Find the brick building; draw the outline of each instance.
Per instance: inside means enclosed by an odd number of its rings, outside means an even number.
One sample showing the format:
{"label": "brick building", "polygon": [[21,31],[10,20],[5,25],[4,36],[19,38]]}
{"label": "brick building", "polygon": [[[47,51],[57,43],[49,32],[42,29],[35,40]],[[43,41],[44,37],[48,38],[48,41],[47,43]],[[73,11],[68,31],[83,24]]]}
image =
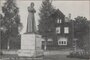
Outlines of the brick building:
{"label": "brick building", "polygon": [[[55,50],[57,46],[57,49],[61,48],[59,49],[64,48],[68,48],[66,47],[70,46],[71,43],[70,42],[72,33],[71,32],[71,24],[69,23],[71,19],[71,14],[69,14],[69,17],[65,17],[65,15],[58,9],[52,14],[53,18],[54,19],[55,19],[54,23],[55,21],[55,27],[54,32],[55,30],[55,36],[54,34],[55,39],[51,38],[48,39],[48,44],[47,42],[48,50],[50,48],[51,50],[54,46]],[[44,44],[44,39],[43,41],[43,46]]]}

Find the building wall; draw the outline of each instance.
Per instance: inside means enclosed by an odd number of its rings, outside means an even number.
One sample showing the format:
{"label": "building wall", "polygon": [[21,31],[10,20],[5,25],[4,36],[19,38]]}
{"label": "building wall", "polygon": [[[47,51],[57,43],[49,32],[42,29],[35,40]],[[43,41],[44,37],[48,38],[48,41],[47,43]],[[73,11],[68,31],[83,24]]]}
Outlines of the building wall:
{"label": "building wall", "polygon": [[[66,21],[65,16],[60,10],[58,11],[58,16],[56,20],[56,41],[57,41],[57,45],[58,47],[63,47],[64,48],[64,47],[69,47],[70,46],[70,40],[71,40],[71,37],[70,37],[71,36],[71,24],[70,24],[70,21],[68,17],[68,21]],[[64,42],[66,41],[66,44],[58,44],[58,41],[62,40],[61,42],[63,43]],[[58,20],[61,20],[59,23]],[[59,32],[57,32],[57,29]],[[64,39],[62,39],[63,37]],[[67,39],[65,40],[65,39]],[[64,41],[63,41],[64,40]]]}
{"label": "building wall", "polygon": [[[72,33],[71,28],[71,24],[69,23],[69,19],[66,23],[65,16],[60,10],[57,10],[54,16],[56,16],[55,21],[55,30],[54,28],[55,32],[54,39],[52,37],[52,41],[48,41],[47,44],[47,48],[50,49],[61,49],[69,47],[71,43],[70,44],[71,39],[70,35],[71,37],[71,31]],[[46,41],[42,41],[42,47],[43,45],[42,49],[44,46],[44,42]],[[62,43],[67,43],[65,44],[59,44],[59,42]]]}

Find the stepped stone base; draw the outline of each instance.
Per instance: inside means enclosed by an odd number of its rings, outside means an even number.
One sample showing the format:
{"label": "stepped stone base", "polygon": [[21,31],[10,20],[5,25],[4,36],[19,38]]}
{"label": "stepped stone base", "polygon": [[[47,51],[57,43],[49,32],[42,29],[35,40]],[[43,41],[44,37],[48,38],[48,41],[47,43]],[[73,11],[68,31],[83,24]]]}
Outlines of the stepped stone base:
{"label": "stepped stone base", "polygon": [[18,56],[23,57],[34,57],[43,56],[43,50],[41,48],[42,43],[42,39],[40,35],[34,34],[23,34],[21,37],[21,48],[18,52]]}

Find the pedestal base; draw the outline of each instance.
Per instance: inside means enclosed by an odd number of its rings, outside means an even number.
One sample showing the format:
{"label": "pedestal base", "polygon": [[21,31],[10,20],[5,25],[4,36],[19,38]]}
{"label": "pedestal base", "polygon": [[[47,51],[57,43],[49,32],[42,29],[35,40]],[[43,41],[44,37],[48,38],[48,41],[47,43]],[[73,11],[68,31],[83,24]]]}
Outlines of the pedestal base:
{"label": "pedestal base", "polygon": [[41,44],[42,40],[42,39],[40,35],[34,34],[25,34],[21,35],[21,50],[18,51],[18,56],[23,57],[34,57],[43,56],[43,50],[41,48],[42,42]]}
{"label": "pedestal base", "polygon": [[18,56],[21,57],[38,57],[43,56],[43,50],[19,50],[18,52]]}

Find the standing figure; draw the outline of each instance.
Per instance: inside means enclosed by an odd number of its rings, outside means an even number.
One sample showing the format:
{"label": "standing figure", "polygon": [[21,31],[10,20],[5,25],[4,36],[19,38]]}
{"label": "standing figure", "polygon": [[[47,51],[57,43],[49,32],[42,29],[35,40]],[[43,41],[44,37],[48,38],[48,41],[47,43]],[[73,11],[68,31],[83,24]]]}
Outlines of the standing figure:
{"label": "standing figure", "polygon": [[34,14],[36,11],[34,8],[34,3],[32,2],[30,6],[28,8],[29,16],[28,14],[27,23],[27,29],[26,33],[35,33],[36,28],[35,23],[35,19]]}

